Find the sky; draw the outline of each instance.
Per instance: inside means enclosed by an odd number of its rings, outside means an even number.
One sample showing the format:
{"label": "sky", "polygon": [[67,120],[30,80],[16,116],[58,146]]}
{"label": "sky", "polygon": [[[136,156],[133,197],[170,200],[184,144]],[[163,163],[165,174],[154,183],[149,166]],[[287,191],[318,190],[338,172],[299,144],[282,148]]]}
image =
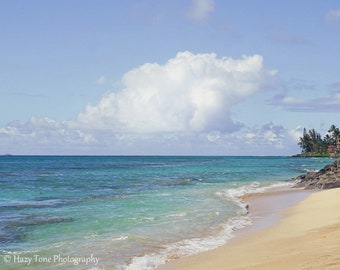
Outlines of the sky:
{"label": "sky", "polygon": [[60,0],[56,1],[34,0],[2,0],[0,7],[0,154],[31,155],[291,155],[300,152],[298,142],[304,128],[314,128],[324,136],[332,123],[339,127],[340,105],[340,2],[333,0],[284,0],[231,1],[227,0],[134,0],[116,1]]}

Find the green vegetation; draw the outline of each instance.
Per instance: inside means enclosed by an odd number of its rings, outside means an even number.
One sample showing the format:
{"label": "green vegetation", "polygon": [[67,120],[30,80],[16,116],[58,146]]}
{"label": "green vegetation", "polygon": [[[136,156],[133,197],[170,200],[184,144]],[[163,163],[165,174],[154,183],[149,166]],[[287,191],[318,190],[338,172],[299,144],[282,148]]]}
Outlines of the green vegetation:
{"label": "green vegetation", "polygon": [[307,157],[330,157],[331,155],[331,153],[329,152],[322,153],[314,152],[310,152],[308,153],[303,153],[298,155],[298,156]]}
{"label": "green vegetation", "polygon": [[318,157],[330,157],[328,156],[339,154],[340,150],[340,130],[333,124],[329,129],[327,134],[322,138],[320,134],[314,129],[308,130],[304,129],[303,134],[298,144],[301,148],[302,152],[300,156],[304,156],[311,157],[309,156]]}

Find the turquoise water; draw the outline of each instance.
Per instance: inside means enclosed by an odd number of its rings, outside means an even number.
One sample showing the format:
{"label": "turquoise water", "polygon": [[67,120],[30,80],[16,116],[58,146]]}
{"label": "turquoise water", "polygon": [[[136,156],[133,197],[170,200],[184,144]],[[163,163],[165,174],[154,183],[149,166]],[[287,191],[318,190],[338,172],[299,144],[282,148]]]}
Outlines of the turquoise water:
{"label": "turquoise water", "polygon": [[274,185],[286,185],[289,179],[310,170],[320,169],[326,164],[331,163],[329,159],[315,158],[311,159],[283,157],[165,157],[37,156],[1,156],[0,164],[0,269],[129,269],[148,270],[170,258],[191,254],[225,244],[232,235],[233,230],[250,224],[251,220],[238,196],[252,192],[262,191],[267,187]]}

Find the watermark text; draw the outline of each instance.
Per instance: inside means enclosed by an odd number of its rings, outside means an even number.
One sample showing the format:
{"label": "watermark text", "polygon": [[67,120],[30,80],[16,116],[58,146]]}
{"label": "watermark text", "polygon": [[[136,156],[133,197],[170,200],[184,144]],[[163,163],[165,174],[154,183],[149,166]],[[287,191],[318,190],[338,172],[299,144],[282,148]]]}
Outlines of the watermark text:
{"label": "watermark text", "polygon": [[[65,256],[60,254],[48,255],[50,256],[35,254],[27,256],[16,254],[2,255],[2,263],[7,264],[11,263],[16,264],[22,264],[28,266],[35,264],[67,264],[78,265],[82,264],[89,265],[98,265],[100,259],[92,254],[89,256],[71,256],[69,255]],[[1,264],[1,259],[0,262]]]}

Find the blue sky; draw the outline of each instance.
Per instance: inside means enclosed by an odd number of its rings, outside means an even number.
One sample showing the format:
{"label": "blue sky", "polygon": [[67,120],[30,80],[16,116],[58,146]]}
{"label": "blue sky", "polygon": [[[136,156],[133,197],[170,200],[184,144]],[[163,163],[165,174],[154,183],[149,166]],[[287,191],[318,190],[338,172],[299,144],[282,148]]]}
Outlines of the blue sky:
{"label": "blue sky", "polygon": [[339,126],[340,100],[340,2],[311,0],[291,1],[264,1],[180,0],[168,1],[143,0],[125,1],[26,1],[6,0],[1,2],[0,15],[0,154],[106,154],[235,155],[288,155],[300,152],[297,143],[303,127],[316,129],[324,135],[332,124]]}

